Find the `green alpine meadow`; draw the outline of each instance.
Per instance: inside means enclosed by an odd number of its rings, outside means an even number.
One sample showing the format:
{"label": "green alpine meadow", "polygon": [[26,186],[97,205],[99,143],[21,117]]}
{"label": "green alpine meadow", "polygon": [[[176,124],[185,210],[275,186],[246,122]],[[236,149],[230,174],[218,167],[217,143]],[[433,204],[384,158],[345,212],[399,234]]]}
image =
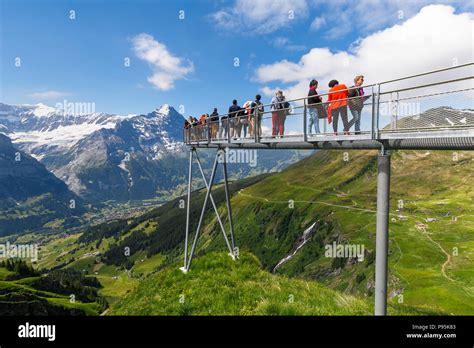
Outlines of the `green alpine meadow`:
{"label": "green alpine meadow", "polygon": [[[114,220],[88,227],[74,234],[40,235],[29,234],[18,236],[16,242],[34,242],[40,244],[38,260],[32,264],[0,264],[1,309],[3,314],[20,314],[30,311],[35,314],[120,315],[369,315],[373,314],[374,290],[377,151],[319,151],[278,173],[260,175],[229,183],[238,256],[235,260],[230,256],[210,202],[204,216],[202,232],[190,270],[185,274],[179,269],[183,264],[186,211],[183,196],[131,218]],[[474,199],[473,175],[474,159],[469,151],[403,151],[392,151],[392,168],[389,228],[388,287],[388,315],[474,315],[474,217],[472,210]],[[198,189],[191,194],[189,248],[191,248],[205,193],[205,189]],[[211,192],[224,226],[228,223],[224,187],[218,183]],[[337,245],[354,247],[348,255]]]}

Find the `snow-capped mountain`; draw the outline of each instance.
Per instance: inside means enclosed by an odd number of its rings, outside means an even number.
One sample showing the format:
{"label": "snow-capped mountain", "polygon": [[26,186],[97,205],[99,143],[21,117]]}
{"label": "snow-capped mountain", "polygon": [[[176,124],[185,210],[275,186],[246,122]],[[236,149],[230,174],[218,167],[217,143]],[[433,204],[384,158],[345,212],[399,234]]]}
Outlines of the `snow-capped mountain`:
{"label": "snow-capped mountain", "polygon": [[[166,194],[185,183],[187,176],[188,160],[182,138],[184,117],[171,106],[166,104],[147,114],[139,114],[120,115],[92,112],[71,113],[59,108],[53,108],[43,104],[29,105],[9,105],[0,103],[0,132],[11,138],[15,146],[40,161],[50,171],[67,184],[70,190],[85,200],[94,202],[112,200],[146,199]],[[230,175],[239,178],[280,169],[305,156],[290,150],[277,152],[269,151],[263,156],[259,156],[257,167],[236,164],[229,167]],[[212,160],[213,152],[202,151],[201,159],[206,169]],[[215,180],[219,180],[221,174],[219,171]]]}
{"label": "snow-capped mountain", "polygon": [[[0,103],[0,131],[10,137],[15,144],[38,159],[42,159],[47,153],[56,152],[62,153],[70,149],[79,141],[96,131],[103,129],[113,129],[116,125],[125,120],[129,120],[141,132],[140,139],[145,143],[155,145],[153,157],[158,157],[168,150],[173,152],[179,144],[178,140],[181,136],[180,130],[182,126],[182,116],[173,108],[167,104],[146,115],[119,115],[103,113],[88,113],[69,114],[60,109],[53,108],[43,104],[29,105],[18,105],[14,106]],[[159,145],[153,144],[155,140],[163,138]],[[178,129],[172,129],[178,125]]]}
{"label": "snow-capped mountain", "polygon": [[[105,113],[69,114],[60,109],[53,108],[43,104],[14,106],[0,103],[0,132],[11,138],[14,144],[40,161],[57,176],[68,184],[71,190],[84,197],[103,198],[97,191],[103,191],[103,195],[110,199],[118,199],[143,198],[152,196],[156,192],[149,189],[135,197],[136,191],[140,189],[140,184],[143,180],[157,184],[161,173],[155,167],[163,157],[179,155],[184,149],[181,139],[184,118],[172,106],[165,104],[150,113],[143,115],[130,114],[125,116]],[[136,171],[139,177],[133,178]],[[137,170],[140,166],[144,170]],[[141,162],[138,167],[137,161]]]}

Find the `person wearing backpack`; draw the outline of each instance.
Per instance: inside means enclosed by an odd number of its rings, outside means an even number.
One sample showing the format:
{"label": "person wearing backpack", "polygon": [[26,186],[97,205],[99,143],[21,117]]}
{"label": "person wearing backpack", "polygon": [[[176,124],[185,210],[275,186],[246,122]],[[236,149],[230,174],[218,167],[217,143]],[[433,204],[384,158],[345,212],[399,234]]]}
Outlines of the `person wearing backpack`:
{"label": "person wearing backpack", "polygon": [[228,126],[228,115],[224,115],[222,116],[221,117],[221,125],[219,129],[219,137],[220,139],[227,138]]}
{"label": "person wearing backpack", "polygon": [[307,98],[309,116],[308,125],[308,133],[311,134],[313,125],[314,125],[315,133],[320,133],[319,122],[319,108],[322,101],[321,97],[317,93],[316,89],[318,85],[318,81],[314,79],[310,82],[309,86],[308,99]]}
{"label": "person wearing backpack", "polygon": [[349,125],[347,113],[348,95],[347,87],[345,84],[341,84],[336,80],[331,80],[328,85],[330,88],[328,96],[329,107],[328,108],[328,123],[333,122],[333,126],[334,134],[338,136],[338,120],[340,114],[343,124],[344,130],[344,134],[347,135],[349,134]]}
{"label": "person wearing backpack", "polygon": [[228,115],[228,119],[230,130],[230,137],[235,139],[237,138],[237,134],[240,134],[240,124],[239,119],[241,108],[237,103],[237,100],[234,99],[231,106],[229,108]]}
{"label": "person wearing backpack", "polygon": [[192,140],[199,140],[198,128],[197,127],[198,122],[196,118],[192,116],[189,117],[189,122],[191,129],[191,136]]}
{"label": "person wearing backpack", "polygon": [[257,134],[257,137],[261,137],[261,123],[264,111],[264,107],[262,103],[261,102],[261,95],[257,94],[254,101],[251,104],[251,109],[252,111],[250,116],[252,119],[253,133],[254,131],[253,135]]}
{"label": "person wearing backpack", "polygon": [[210,116],[209,115],[210,131],[211,139],[216,139],[219,131],[219,115],[216,107],[214,109]]}
{"label": "person wearing backpack", "polygon": [[[241,122],[243,130],[244,135],[244,139],[247,135],[248,134],[251,136],[253,133],[253,125],[252,108],[251,106],[253,102],[249,100],[244,103],[241,118]],[[248,133],[247,133],[247,129],[248,129]]]}
{"label": "person wearing backpack", "polygon": [[185,119],[184,122],[184,139],[185,143],[189,143],[190,141],[189,131],[190,125],[187,119]]}
{"label": "person wearing backpack", "polygon": [[278,90],[276,94],[272,99],[271,103],[272,117],[272,136],[274,137],[278,135],[282,137],[284,133],[284,124],[285,122],[287,109],[289,108],[289,103],[286,101],[282,91]]}
{"label": "person wearing backpack", "polygon": [[285,124],[286,118],[290,113],[290,104],[286,99],[282,91],[281,98],[282,102],[280,103],[282,108],[281,112],[279,114],[280,118],[279,123],[279,131],[280,137],[283,137],[284,135]]}
{"label": "person wearing backpack", "polygon": [[352,88],[348,91],[349,103],[348,103],[353,119],[349,123],[349,128],[355,125],[355,134],[360,134],[360,129],[361,115],[365,100],[371,97],[369,96],[364,96],[364,91],[362,87],[361,87],[364,81],[364,75],[359,75],[354,78],[355,85],[350,87]]}

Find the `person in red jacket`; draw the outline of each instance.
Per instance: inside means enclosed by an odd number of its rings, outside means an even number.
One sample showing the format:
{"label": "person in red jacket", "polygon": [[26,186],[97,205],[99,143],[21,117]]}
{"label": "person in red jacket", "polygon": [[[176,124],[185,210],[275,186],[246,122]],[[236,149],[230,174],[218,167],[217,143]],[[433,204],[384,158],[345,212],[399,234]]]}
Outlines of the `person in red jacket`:
{"label": "person in red jacket", "polygon": [[338,120],[340,115],[342,119],[344,130],[344,134],[349,134],[349,125],[347,112],[348,96],[348,89],[345,84],[341,84],[336,80],[331,80],[329,83],[330,91],[329,89],[328,100],[329,104],[328,111],[328,123],[331,123],[332,119],[334,134],[337,135],[338,133]]}

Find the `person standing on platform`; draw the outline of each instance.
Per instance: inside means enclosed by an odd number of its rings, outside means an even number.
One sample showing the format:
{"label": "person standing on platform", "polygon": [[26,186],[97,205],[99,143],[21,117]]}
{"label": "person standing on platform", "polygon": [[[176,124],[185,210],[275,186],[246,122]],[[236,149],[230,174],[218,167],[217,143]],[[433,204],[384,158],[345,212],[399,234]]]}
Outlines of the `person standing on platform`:
{"label": "person standing on platform", "polygon": [[273,97],[271,102],[272,118],[272,136],[274,137],[278,135],[283,136],[284,132],[284,125],[286,117],[287,108],[289,108],[289,103],[286,101],[282,91],[277,91],[275,96]]}
{"label": "person standing on platform", "polygon": [[216,139],[219,131],[219,115],[216,107],[214,109],[210,116],[209,117],[210,131],[211,135],[211,139]]}
{"label": "person standing on platform", "polygon": [[261,137],[261,125],[262,119],[264,112],[264,107],[262,103],[261,102],[261,95],[257,94],[254,101],[251,105],[252,111],[252,113],[251,118],[252,116],[253,134],[254,136],[257,135],[257,137]]}
{"label": "person standing on platform", "polygon": [[362,110],[364,106],[364,102],[371,96],[364,96],[364,91],[362,87],[364,80],[364,75],[359,75],[354,78],[355,85],[351,87],[348,93],[349,100],[348,104],[353,118],[349,123],[349,130],[355,124],[355,134],[360,134],[360,127]]}
{"label": "person standing on platform", "polygon": [[308,134],[312,134],[313,124],[314,126],[315,133],[320,133],[319,123],[319,119],[318,106],[321,106],[322,100],[318,94],[316,90],[318,84],[318,80],[312,79],[309,86],[308,98],[307,100],[309,117],[308,124]]}
{"label": "person standing on platform", "polygon": [[344,130],[344,134],[347,135],[349,134],[349,125],[347,113],[348,95],[347,87],[345,84],[341,84],[336,80],[331,80],[328,85],[330,88],[328,96],[329,107],[328,108],[328,123],[333,122],[333,126],[334,134],[338,136],[338,120],[340,114],[343,124]]}
{"label": "person standing on platform", "polygon": [[230,130],[230,137],[236,140],[238,133],[240,133],[240,126],[239,117],[241,109],[241,108],[242,107],[238,106],[237,100],[234,99],[231,106],[229,108],[228,114],[228,119]]}

